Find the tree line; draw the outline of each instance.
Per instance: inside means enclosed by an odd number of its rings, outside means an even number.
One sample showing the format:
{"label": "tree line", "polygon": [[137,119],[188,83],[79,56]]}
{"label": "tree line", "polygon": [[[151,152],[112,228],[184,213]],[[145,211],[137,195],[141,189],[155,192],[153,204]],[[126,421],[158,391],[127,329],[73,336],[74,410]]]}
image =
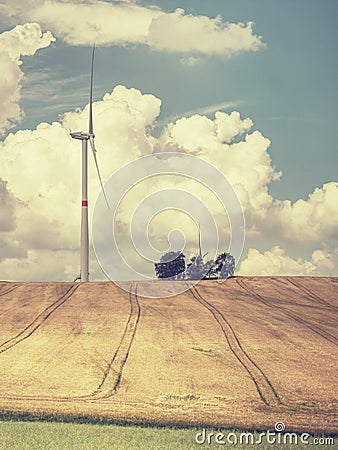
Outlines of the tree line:
{"label": "tree line", "polygon": [[208,279],[226,279],[233,276],[235,267],[235,258],[229,253],[224,252],[218,255],[216,259],[205,262],[201,253],[197,256],[193,256],[188,264],[186,266],[185,255],[181,252],[168,252],[161,257],[160,262],[155,263],[155,271],[157,278],[162,279],[180,280],[187,279],[195,280]]}

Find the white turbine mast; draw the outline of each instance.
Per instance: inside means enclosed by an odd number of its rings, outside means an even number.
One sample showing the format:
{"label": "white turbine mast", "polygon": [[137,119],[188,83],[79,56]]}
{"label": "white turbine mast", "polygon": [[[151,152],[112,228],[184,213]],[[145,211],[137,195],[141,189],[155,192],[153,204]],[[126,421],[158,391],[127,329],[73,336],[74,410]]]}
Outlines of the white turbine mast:
{"label": "white turbine mast", "polygon": [[201,236],[200,223],[198,223],[199,240],[199,248],[198,257],[202,258],[201,259],[201,260],[203,259],[201,245]]}
{"label": "white turbine mast", "polygon": [[200,223],[198,223],[199,239],[199,249],[198,256],[203,263],[203,261],[204,257],[209,253],[207,252],[204,254],[202,254],[201,241],[201,230]]}
{"label": "white turbine mast", "polygon": [[88,133],[84,132],[71,132],[70,134],[73,139],[82,140],[82,192],[81,215],[81,239],[80,272],[80,281],[82,282],[89,281],[89,242],[88,219],[88,140],[90,143],[100,183],[108,207],[109,209],[109,205],[100,173],[96,154],[96,150],[94,141],[95,135],[93,131],[93,110],[92,106],[93,100],[93,84],[94,64],[95,44],[92,50],[91,66],[90,85],[89,108],[89,129]]}

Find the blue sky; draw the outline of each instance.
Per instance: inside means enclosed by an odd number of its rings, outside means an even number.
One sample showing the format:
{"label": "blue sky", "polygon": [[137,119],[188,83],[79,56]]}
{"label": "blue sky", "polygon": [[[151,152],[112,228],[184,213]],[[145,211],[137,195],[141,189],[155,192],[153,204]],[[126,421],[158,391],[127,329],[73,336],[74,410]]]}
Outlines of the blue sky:
{"label": "blue sky", "polygon": [[[200,63],[191,67],[182,66],[178,54],[164,54],[140,45],[125,47],[102,47],[97,50],[95,81],[95,94],[98,99],[117,84],[138,88],[144,93],[152,93],[162,100],[161,118],[165,120],[166,116],[177,115],[212,104],[228,101],[239,101],[241,115],[250,117],[261,132],[272,141],[269,152],[277,169],[283,171],[283,177],[270,185],[271,193],[281,199],[305,198],[317,186],[325,182],[335,180],[337,175],[338,157],[336,134],[338,119],[338,42],[337,38],[338,18],[338,1],[289,0],[281,2],[268,0],[246,1],[241,0],[213,1],[171,1],[141,2],[145,5],[154,4],[169,12],[179,7],[192,14],[213,17],[219,14],[228,22],[253,21],[255,25],[254,32],[261,36],[268,47],[255,53],[245,52],[230,59],[212,56],[203,56]],[[27,117],[20,126],[29,127],[44,120],[51,121],[66,109],[82,106],[87,102],[87,74],[89,62],[89,49],[85,47],[70,47],[57,40],[51,47],[39,52],[34,59],[26,58],[23,68],[29,80],[30,72],[46,73],[45,83],[54,91],[55,98],[42,98],[46,109],[39,110],[40,95],[33,103],[29,97],[22,102]],[[31,86],[28,80],[23,88],[23,96],[30,91]],[[55,107],[54,103],[60,103],[60,107]]]}
{"label": "blue sky", "polygon": [[[0,33],[8,31],[19,25],[35,22],[42,29],[44,42],[37,43],[37,30],[30,30],[34,49],[20,50],[14,62],[13,75],[17,63],[23,74],[16,82],[21,89],[14,103],[25,115],[13,128],[5,127],[2,138],[4,144],[1,156],[7,165],[0,176],[7,183],[5,191],[8,198],[12,194],[25,202],[25,188],[16,186],[15,172],[11,173],[11,158],[22,156],[16,142],[27,138],[34,149],[32,133],[16,134],[21,130],[33,130],[41,123],[59,121],[65,112],[68,126],[82,122],[81,110],[88,102],[89,73],[92,37],[97,31],[94,88],[97,112],[107,104],[101,100],[105,93],[111,93],[117,84],[142,91],[142,114],[156,116],[157,103],[143,94],[151,94],[161,100],[160,115],[148,125],[157,139],[168,123],[184,117],[188,118],[197,113],[216,121],[214,111],[239,111],[242,119],[250,118],[255,123],[248,135],[259,130],[257,142],[251,142],[253,152],[265,148],[261,156],[240,163],[236,170],[242,170],[243,183],[263,167],[266,175],[257,185],[244,186],[252,200],[246,211],[248,219],[248,236],[244,257],[253,249],[269,253],[251,254],[251,261],[262,257],[267,268],[273,256],[307,274],[329,255],[334,255],[336,263],[326,261],[320,273],[330,274],[338,268],[337,236],[335,223],[338,213],[334,208],[338,162],[336,135],[338,119],[338,2],[334,0],[284,0],[209,0],[105,1],[79,0],[55,1],[52,6],[44,0],[21,0],[14,4],[7,0],[0,7]],[[264,45],[254,51],[252,47],[228,55],[217,50],[180,52],[169,25],[163,28],[163,40],[159,48],[151,41],[135,35],[131,16],[126,15],[125,22],[110,25],[114,16],[100,17],[100,7],[117,6],[142,9],[140,23],[145,15],[160,12],[166,19],[177,8],[184,9],[184,16],[212,23],[213,18],[220,16],[223,23],[254,22],[253,36],[260,36]],[[193,154],[192,143],[187,141],[183,121],[169,139]],[[106,140],[114,145],[121,137],[108,117],[117,118],[112,108],[107,115]],[[201,132],[206,139],[208,132],[199,128],[202,123],[193,118],[188,124],[191,128],[191,140]],[[124,96],[132,111],[140,112],[131,91],[119,91],[119,95]],[[0,57],[16,45],[13,41],[0,40]],[[125,42],[117,44],[108,27],[117,27]],[[110,157],[124,163],[123,155],[130,147],[117,148],[117,154]],[[222,161],[222,170],[232,172],[232,158]],[[242,122],[242,133],[231,137],[233,143],[246,139]],[[3,239],[10,254],[17,254],[18,250],[11,248],[7,236]],[[54,148],[55,142],[48,138],[42,151]],[[279,180],[273,181],[272,168],[283,173]],[[204,148],[206,158],[213,162],[212,150]],[[196,36],[200,47],[209,36]],[[273,200],[263,199],[265,187]],[[270,147],[261,139],[261,134],[271,141]],[[254,205],[254,196],[261,199],[261,204]],[[129,146],[134,142],[130,136],[125,139]],[[106,162],[106,167],[116,168],[113,163]],[[21,245],[27,252],[31,243]],[[303,237],[297,230],[306,227]],[[130,149],[130,160],[136,156]],[[37,130],[34,137],[44,133]],[[0,90],[0,98],[7,96]],[[139,143],[143,140],[140,130]],[[48,132],[56,132],[52,126]],[[309,198],[315,190],[316,196]],[[77,217],[73,225],[78,226]]]}

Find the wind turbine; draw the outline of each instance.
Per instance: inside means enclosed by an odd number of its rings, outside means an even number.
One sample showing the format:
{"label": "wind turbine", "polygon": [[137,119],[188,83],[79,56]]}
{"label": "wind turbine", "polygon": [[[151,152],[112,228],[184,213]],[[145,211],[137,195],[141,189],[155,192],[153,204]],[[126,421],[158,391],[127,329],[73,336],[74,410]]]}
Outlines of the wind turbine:
{"label": "wind turbine", "polygon": [[108,207],[109,209],[109,205],[100,173],[96,154],[96,150],[94,141],[95,135],[93,131],[93,110],[92,106],[93,100],[92,101],[93,82],[94,64],[95,44],[92,50],[90,83],[89,110],[89,129],[88,133],[84,132],[71,132],[70,134],[73,139],[82,140],[82,193],[81,216],[81,244],[80,267],[80,282],[89,281],[89,244],[88,221],[88,140],[90,143],[101,187]]}

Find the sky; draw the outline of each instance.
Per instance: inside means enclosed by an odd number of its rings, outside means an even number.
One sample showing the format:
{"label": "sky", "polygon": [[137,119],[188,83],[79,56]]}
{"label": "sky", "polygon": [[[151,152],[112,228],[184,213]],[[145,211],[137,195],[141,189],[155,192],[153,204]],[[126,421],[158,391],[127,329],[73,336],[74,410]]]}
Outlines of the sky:
{"label": "sky", "polygon": [[[171,151],[196,156],[212,164],[228,178],[241,202],[246,222],[246,238],[242,256],[237,265],[238,275],[338,275],[338,156],[336,138],[338,111],[338,42],[337,38],[338,4],[335,0],[288,0],[281,2],[267,0],[153,1],[29,0],[13,2],[5,0],[0,3],[0,100],[0,279],[19,280],[71,280],[79,273],[79,249],[80,151],[79,142],[70,140],[69,130],[86,129],[88,117],[88,93],[91,46],[96,43],[94,90],[94,121],[99,161],[104,181],[125,164],[152,153]],[[121,207],[118,220],[122,252],[140,271],[144,263],[132,255],[127,226],[136,203],[157,189],[167,188],[165,176],[142,184]],[[149,237],[164,252],[170,223],[180,224],[186,236],[186,254],[196,252],[196,228],[182,213],[166,212],[154,218]],[[209,198],[206,190],[192,181],[175,179],[170,184],[191,192],[212,210],[219,229],[222,250],[227,246],[229,226],[215,198]],[[90,203],[91,209],[100,190],[94,168],[90,161]],[[100,280],[103,275],[92,251],[91,258],[91,278]],[[204,236],[204,247],[209,251],[207,231]]]}

